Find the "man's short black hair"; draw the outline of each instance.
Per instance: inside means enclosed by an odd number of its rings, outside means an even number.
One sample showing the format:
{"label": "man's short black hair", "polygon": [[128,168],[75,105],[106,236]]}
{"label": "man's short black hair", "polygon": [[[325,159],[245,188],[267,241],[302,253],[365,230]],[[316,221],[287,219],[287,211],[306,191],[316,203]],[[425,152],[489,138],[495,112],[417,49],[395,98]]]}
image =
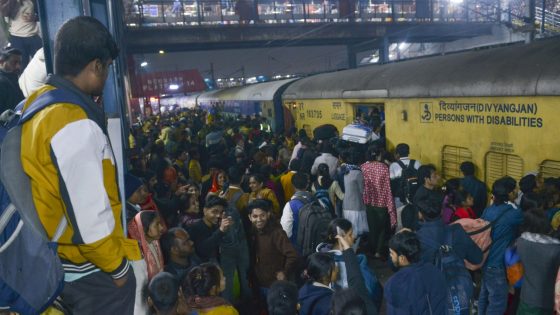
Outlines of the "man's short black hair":
{"label": "man's short black hair", "polygon": [[410,148],[408,144],[404,143],[401,143],[397,145],[395,150],[399,157],[408,157],[410,152]]}
{"label": "man's short black hair", "polygon": [[162,235],[160,239],[160,243],[165,263],[168,264],[171,262],[171,255],[170,255],[172,247],[175,245],[176,235],[177,232],[181,230],[186,232],[187,234],[186,230],[180,227],[176,227],[169,229],[167,232]]}
{"label": "man's short black hair", "polygon": [[418,262],[420,259],[420,242],[416,234],[412,232],[408,231],[403,231],[396,234],[390,239],[389,244],[389,248],[395,251],[399,255],[404,255],[411,264]]}
{"label": "man's short black hair", "polygon": [[307,174],[300,172],[294,174],[291,180],[292,185],[297,189],[300,190],[306,190],[309,184],[309,179],[307,175]]}
{"label": "man's short black hair", "polygon": [[493,199],[494,205],[498,205],[506,203],[509,201],[509,194],[515,190],[517,183],[512,177],[508,176],[504,176],[493,183],[492,189]]}
{"label": "man's short black hair", "polygon": [[473,163],[469,161],[466,161],[462,163],[461,162],[460,169],[464,176],[469,176],[474,175],[475,171],[475,166]]}
{"label": "man's short black hair", "polygon": [[227,209],[228,205],[228,204],[227,200],[224,199],[214,195],[209,195],[205,203],[204,208],[212,208],[216,206],[221,206],[225,209],[223,210]]}
{"label": "man's short black hair", "polygon": [[268,292],[267,298],[268,310],[270,315],[289,315],[296,314],[297,310],[298,300],[298,291],[297,286],[293,283],[286,281],[275,281],[271,286]]}
{"label": "man's short black hair", "polygon": [[430,198],[422,200],[421,200],[417,202],[416,207],[417,205],[418,210],[423,216],[425,221],[431,221],[439,219],[441,216],[441,204]]}
{"label": "man's short black hair", "polygon": [[7,47],[9,48],[4,49],[0,51],[0,62],[4,62],[8,60],[12,55],[15,55],[22,56],[22,52],[18,49],[14,48]]}
{"label": "man's short black hair", "polygon": [[426,164],[428,165],[423,165],[419,168],[417,173],[418,179],[418,181],[420,185],[424,185],[426,179],[430,179],[432,172],[435,172],[436,170],[435,166],[432,164]]}
{"label": "man's short black hair", "polygon": [[243,175],[243,174],[240,168],[236,166],[235,166],[228,168],[228,176],[230,183],[234,184],[238,184],[241,183]]}
{"label": "man's short black hair", "polygon": [[300,171],[301,167],[301,160],[299,159],[294,159],[289,162],[289,170],[292,171]]}
{"label": "man's short black hair", "polygon": [[272,210],[272,202],[266,199],[255,199],[248,204],[246,212],[250,215],[251,215],[253,210],[256,209],[260,209],[266,212],[271,212]]}
{"label": "man's short black hair", "polygon": [[92,61],[98,59],[103,62],[107,62],[114,59],[118,56],[119,50],[116,43],[106,27],[99,21],[92,17],[80,16],[72,19],[64,23],[56,35],[54,52],[55,60],[54,64],[55,68],[55,74],[63,76],[76,76]]}
{"label": "man's short black hair", "polygon": [[161,312],[167,312],[176,307],[177,305],[179,289],[179,284],[177,279],[171,274],[167,272],[160,272],[151,280],[148,286],[148,295],[151,299],[155,307]]}
{"label": "man's short black hair", "polygon": [[526,194],[533,191],[537,188],[537,179],[536,175],[532,174],[529,174],[525,176],[519,181],[519,186],[521,191],[525,194]]}

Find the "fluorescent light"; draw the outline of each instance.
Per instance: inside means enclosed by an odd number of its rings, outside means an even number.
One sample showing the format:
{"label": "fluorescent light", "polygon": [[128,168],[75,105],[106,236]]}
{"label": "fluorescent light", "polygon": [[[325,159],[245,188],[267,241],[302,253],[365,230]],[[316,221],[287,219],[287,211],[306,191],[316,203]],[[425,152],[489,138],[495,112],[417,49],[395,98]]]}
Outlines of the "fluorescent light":
{"label": "fluorescent light", "polygon": [[403,50],[407,48],[408,48],[409,45],[405,42],[403,42],[398,45],[399,50]]}
{"label": "fluorescent light", "polygon": [[159,50],[159,54],[165,54],[165,51],[163,50]]}
{"label": "fluorescent light", "polygon": [[145,67],[148,66],[148,62],[144,61],[140,64],[141,67]]}
{"label": "fluorescent light", "polygon": [[171,84],[170,86],[169,84],[169,89],[172,90],[178,90],[179,88],[180,87],[176,84]]}

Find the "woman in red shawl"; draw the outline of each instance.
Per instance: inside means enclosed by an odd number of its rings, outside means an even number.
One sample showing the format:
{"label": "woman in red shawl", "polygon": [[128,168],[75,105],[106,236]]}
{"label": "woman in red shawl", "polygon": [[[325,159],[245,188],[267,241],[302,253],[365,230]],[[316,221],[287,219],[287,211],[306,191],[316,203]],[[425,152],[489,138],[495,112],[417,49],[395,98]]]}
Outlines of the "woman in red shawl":
{"label": "woman in red shawl", "polygon": [[138,241],[146,263],[148,271],[148,278],[150,281],[153,277],[164,269],[164,261],[159,240],[163,232],[163,227],[160,218],[155,211],[140,211],[129,224],[128,228],[130,237]]}

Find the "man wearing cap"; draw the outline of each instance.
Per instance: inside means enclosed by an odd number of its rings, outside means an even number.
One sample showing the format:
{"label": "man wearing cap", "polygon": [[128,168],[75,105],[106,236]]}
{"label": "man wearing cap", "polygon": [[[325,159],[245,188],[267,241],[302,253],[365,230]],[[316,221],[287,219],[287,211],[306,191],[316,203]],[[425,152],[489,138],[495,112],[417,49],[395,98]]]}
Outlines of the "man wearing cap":
{"label": "man wearing cap", "polygon": [[16,105],[24,99],[24,96],[18,84],[18,76],[21,71],[22,53],[18,49],[10,48],[0,52],[0,96],[0,113],[1,113],[9,109],[14,109]]}

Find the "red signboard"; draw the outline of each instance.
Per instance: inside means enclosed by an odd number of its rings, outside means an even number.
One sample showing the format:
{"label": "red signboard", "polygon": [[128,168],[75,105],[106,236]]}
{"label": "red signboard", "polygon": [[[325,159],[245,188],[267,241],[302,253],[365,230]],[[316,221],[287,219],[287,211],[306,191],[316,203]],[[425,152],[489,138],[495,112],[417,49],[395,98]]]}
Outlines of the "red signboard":
{"label": "red signboard", "polygon": [[164,94],[176,94],[203,91],[206,89],[206,85],[198,70],[193,69],[189,70],[166,72],[142,73],[131,76],[132,97],[143,97],[158,96]]}

